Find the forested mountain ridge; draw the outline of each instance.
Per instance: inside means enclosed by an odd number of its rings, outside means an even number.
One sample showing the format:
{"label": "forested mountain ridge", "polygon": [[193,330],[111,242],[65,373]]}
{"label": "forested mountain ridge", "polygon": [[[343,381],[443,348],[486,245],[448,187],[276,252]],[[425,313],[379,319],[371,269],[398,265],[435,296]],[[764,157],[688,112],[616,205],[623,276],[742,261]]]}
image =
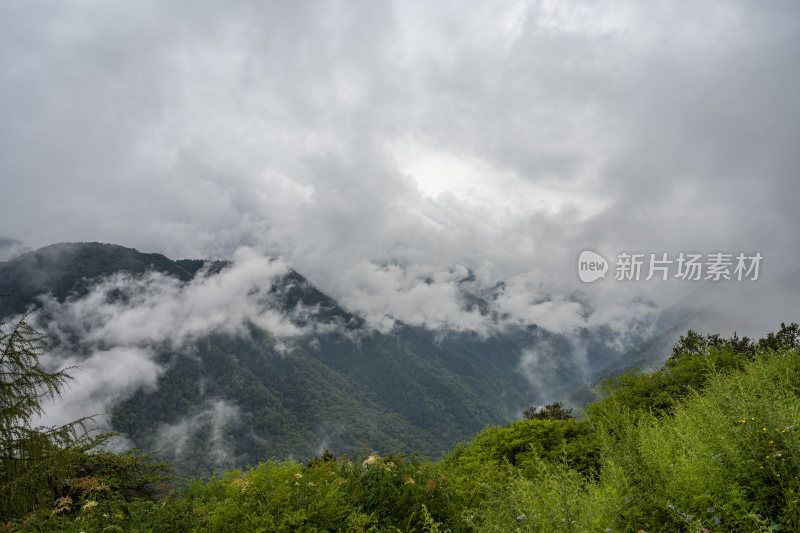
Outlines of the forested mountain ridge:
{"label": "forested mountain ridge", "polygon": [[[220,468],[251,464],[268,457],[310,457],[328,448],[338,453],[350,453],[363,444],[373,449],[437,456],[451,444],[487,426],[508,421],[534,402],[535,392],[518,369],[520,351],[551,335],[537,328],[518,328],[501,337],[483,337],[465,332],[442,336],[440,332],[400,325],[390,335],[366,328],[362,318],[345,310],[292,269],[274,279],[264,303],[298,329],[306,328],[310,333],[284,338],[264,326],[249,322],[241,332],[210,332],[183,344],[157,343],[151,361],[159,376],[147,386],[138,386],[107,405],[106,429],[118,430],[131,446],[161,450],[185,474],[202,474]],[[160,254],[145,254],[122,246],[94,243],[52,245],[0,264],[0,294],[0,315],[8,317],[45,302],[39,321],[61,352],[89,357],[99,349],[84,344],[86,326],[63,325],[41,296],[49,292],[55,302],[79,301],[93,291],[104,290],[97,302],[136,300],[138,293],[116,286],[103,289],[100,281],[125,272],[133,279],[157,272],[188,285],[200,275],[212,280],[230,266],[224,262],[210,263],[198,260],[173,261]],[[112,362],[102,372],[115,372]],[[101,349],[109,348],[101,338]]]}
{"label": "forested mountain ridge", "polygon": [[[132,274],[141,274],[149,270],[156,270],[185,281],[193,278],[194,272],[160,254],[139,252],[133,249],[111,244],[89,243],[59,243],[28,252],[6,262],[0,262],[0,314],[0,318],[24,312],[28,307],[36,302],[36,297],[44,293],[51,293],[61,301],[71,294],[85,294],[90,287],[92,280],[121,271],[126,271]],[[186,266],[194,267],[197,263],[189,262]]]}

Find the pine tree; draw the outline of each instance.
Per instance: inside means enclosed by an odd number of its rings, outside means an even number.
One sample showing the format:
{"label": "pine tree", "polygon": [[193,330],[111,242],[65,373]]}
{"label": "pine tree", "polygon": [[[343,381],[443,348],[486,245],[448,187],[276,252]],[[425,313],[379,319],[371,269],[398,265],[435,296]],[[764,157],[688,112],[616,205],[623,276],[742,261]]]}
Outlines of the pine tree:
{"label": "pine tree", "polygon": [[30,512],[38,505],[51,505],[68,484],[69,479],[84,456],[84,452],[101,442],[103,436],[92,438],[87,430],[89,416],[61,426],[47,427],[31,427],[32,417],[44,415],[43,402],[60,398],[62,390],[72,378],[68,374],[69,368],[50,373],[40,365],[40,358],[47,348],[46,337],[29,323],[30,314],[26,314],[14,323],[0,322],[0,519],[7,519]]}

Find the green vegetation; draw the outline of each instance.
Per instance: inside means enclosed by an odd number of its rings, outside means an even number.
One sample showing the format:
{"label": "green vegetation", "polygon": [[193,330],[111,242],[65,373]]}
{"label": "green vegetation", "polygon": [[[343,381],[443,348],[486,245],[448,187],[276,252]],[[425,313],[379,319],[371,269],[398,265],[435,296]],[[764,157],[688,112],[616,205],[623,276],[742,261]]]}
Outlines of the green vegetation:
{"label": "green vegetation", "polygon": [[57,399],[70,378],[67,369],[50,373],[41,366],[40,359],[46,348],[46,338],[30,325],[26,314],[15,323],[0,322],[0,518],[18,517],[52,507],[52,516],[70,511],[75,498],[88,498],[98,492],[108,493],[121,500],[155,499],[159,491],[156,484],[164,480],[167,464],[150,462],[149,455],[135,452],[116,454],[103,449],[111,434],[91,435],[87,429],[88,417],[55,427],[33,427],[32,418],[43,414],[42,401]]}
{"label": "green vegetation", "polygon": [[[139,485],[139,492],[130,490],[131,475],[148,468],[145,460],[81,450],[92,475],[72,478],[48,499],[32,499],[24,513],[4,507],[5,531],[349,531],[354,532],[515,531],[548,532],[605,531],[690,532],[713,531],[800,531],[800,352],[800,328],[794,323],[758,341],[698,335],[691,331],[678,342],[664,367],[651,373],[630,373],[603,383],[600,400],[590,405],[580,421],[558,403],[528,411],[527,418],[502,427],[490,427],[434,462],[411,456],[383,456],[363,450],[351,457],[335,457],[329,453],[306,462],[271,460],[215,478],[190,482],[185,489],[157,495],[152,483]],[[25,469],[40,474],[50,466],[31,462]],[[121,476],[108,466],[119,465]]]}

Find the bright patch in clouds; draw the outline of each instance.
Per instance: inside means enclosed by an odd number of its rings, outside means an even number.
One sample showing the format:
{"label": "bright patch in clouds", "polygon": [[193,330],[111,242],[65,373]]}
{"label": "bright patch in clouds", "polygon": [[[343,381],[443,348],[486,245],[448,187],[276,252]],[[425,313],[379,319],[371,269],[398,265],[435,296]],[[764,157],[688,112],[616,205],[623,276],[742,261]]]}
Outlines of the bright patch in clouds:
{"label": "bright patch in clouds", "polygon": [[493,218],[501,220],[512,217],[525,217],[535,214],[556,215],[565,211],[573,213],[578,220],[585,220],[600,213],[609,205],[608,201],[582,191],[579,184],[561,183],[556,176],[549,179],[537,180],[521,176],[512,169],[498,168],[489,162],[467,154],[457,154],[436,150],[408,139],[395,143],[393,153],[399,171],[412,179],[421,194],[430,199],[456,200],[467,208],[483,209]]}

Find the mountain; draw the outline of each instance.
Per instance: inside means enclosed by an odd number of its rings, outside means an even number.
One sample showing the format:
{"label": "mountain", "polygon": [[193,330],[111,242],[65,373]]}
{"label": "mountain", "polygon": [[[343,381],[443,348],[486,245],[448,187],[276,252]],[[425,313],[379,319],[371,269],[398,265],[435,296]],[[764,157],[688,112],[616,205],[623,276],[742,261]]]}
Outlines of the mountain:
{"label": "mountain", "polygon": [[[132,249],[116,245],[92,243],[63,243],[48,246],[26,253],[6,262],[0,262],[0,318],[23,312],[36,301],[37,296],[48,292],[62,301],[70,294],[85,295],[89,290],[93,280],[121,271],[139,274],[152,270],[159,271],[187,282],[194,274],[178,262],[174,262],[160,254],[145,254]],[[190,261],[186,266],[194,266]]]}
{"label": "mountain", "polygon": [[[432,331],[400,324],[389,334],[369,329],[362,318],[348,311],[298,273],[289,269],[273,278],[268,291],[253,286],[247,292],[273,322],[246,320],[238,330],[213,330],[190,335],[185,343],[166,338],[142,347],[108,333],[108,325],[90,323],[96,312],[104,320],[134,317],[129,330],[166,320],[176,339],[189,324],[179,315],[153,318],[166,304],[153,305],[152,298],[185,298],[184,288],[198,283],[215,290],[237,274],[231,263],[177,260],[105,243],[54,244],[0,264],[0,302],[0,316],[9,318],[34,305],[44,305],[35,320],[49,333],[54,356],[85,369],[73,395],[101,409],[106,428],[119,432],[128,446],[160,450],[185,474],[198,475],[276,457],[310,457],[329,449],[337,454],[351,453],[361,446],[386,452],[395,451],[435,456],[487,426],[508,422],[528,407],[545,399],[518,368],[525,352],[543,344],[555,350],[571,348],[565,339],[534,326],[510,328],[501,335],[480,336],[474,333]],[[568,384],[580,378],[567,362],[556,362],[555,375]],[[193,306],[208,305],[207,314],[214,316],[213,301],[200,300]],[[67,397],[66,406],[84,405]],[[281,329],[301,331],[286,337]],[[140,377],[151,368],[152,380]]]}
{"label": "mountain", "polygon": [[661,367],[671,354],[673,345],[691,329],[702,334],[719,333],[724,336],[737,335],[758,338],[773,330],[777,330],[782,322],[800,322],[800,269],[773,280],[748,283],[728,282],[705,282],[688,296],[663,311],[656,322],[653,336],[628,350],[623,355],[595,373],[590,383],[579,386],[567,400],[570,405],[583,406],[598,399],[592,389],[604,379],[618,376],[632,369],[651,370]]}

